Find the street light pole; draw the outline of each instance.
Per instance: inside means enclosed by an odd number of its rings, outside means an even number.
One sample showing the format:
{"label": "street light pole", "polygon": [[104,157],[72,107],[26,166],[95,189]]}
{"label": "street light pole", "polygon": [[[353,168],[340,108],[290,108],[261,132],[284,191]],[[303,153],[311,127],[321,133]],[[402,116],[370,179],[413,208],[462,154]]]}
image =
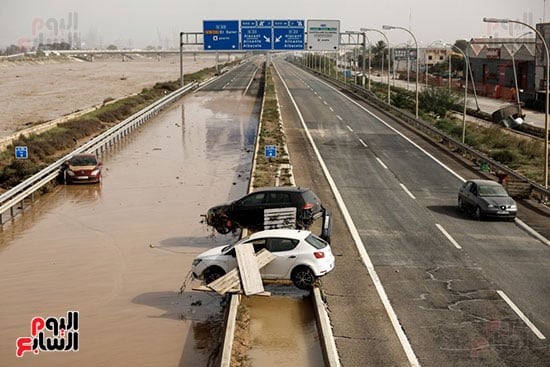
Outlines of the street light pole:
{"label": "street light pole", "polygon": [[[387,37],[384,32],[381,31],[376,29],[366,28],[360,28],[361,33],[362,32],[366,32],[371,31],[380,33],[383,36],[387,43],[388,47],[388,69],[387,86],[388,84],[387,91],[387,103],[391,105],[391,90],[390,77],[391,71],[390,69],[391,65],[390,56],[391,52],[389,41]],[[370,81],[370,69],[369,71],[369,83]],[[369,84],[369,88],[370,90],[370,86]]]}
{"label": "street light pole", "polygon": [[516,23],[524,26],[534,31],[541,40],[545,50],[546,56],[546,68],[545,103],[545,153],[544,160],[544,187],[548,190],[548,168],[549,148],[548,146],[549,128],[548,122],[549,110],[550,66],[550,53],[547,45],[545,40],[541,33],[535,28],[526,23],[520,21],[507,19],[489,18],[486,17],[482,19],[484,22],[495,23]]}
{"label": "street light pole", "polygon": [[411,35],[415,43],[416,49],[416,102],[415,115],[417,119],[418,117],[419,103],[419,87],[418,83],[419,65],[419,49],[417,40],[413,33],[409,30],[403,27],[397,26],[384,25],[381,27],[385,30],[400,29],[405,31]]}
{"label": "street light pole", "polygon": [[449,46],[454,48],[460,52],[463,55],[464,59],[464,68],[465,86],[464,97],[463,118],[462,141],[462,143],[465,143],[466,120],[467,108],[467,103],[468,81],[468,76],[469,60],[465,53],[465,52],[455,45],[445,44],[443,45],[445,46]]}

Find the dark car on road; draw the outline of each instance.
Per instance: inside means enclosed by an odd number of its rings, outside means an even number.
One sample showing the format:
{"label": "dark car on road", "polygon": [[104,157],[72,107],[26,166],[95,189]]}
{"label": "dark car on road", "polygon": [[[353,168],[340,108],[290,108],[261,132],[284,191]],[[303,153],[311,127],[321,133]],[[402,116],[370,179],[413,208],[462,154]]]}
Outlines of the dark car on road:
{"label": "dark car on road", "polygon": [[483,217],[504,218],[512,221],[517,216],[517,205],[513,198],[511,198],[503,186],[496,182],[488,180],[469,180],[464,183],[459,190],[458,197],[458,206],[460,210],[472,212],[476,219],[480,219]]}
{"label": "dark car on road", "polygon": [[266,210],[273,209],[290,208],[288,209],[296,208],[295,221],[295,228],[307,228],[318,218],[323,216],[324,210],[316,194],[311,189],[300,187],[266,187],[248,194],[228,204],[214,206],[208,210],[206,217],[207,224],[213,227],[220,233],[225,234],[242,227],[255,230],[265,230],[264,223]]}

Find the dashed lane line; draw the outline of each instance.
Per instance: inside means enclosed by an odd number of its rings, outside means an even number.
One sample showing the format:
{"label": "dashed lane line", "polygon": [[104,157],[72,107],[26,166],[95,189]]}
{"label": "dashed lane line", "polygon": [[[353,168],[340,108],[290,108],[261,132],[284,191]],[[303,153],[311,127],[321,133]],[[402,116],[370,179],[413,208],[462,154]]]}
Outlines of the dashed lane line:
{"label": "dashed lane line", "polygon": [[454,238],[439,224],[435,224],[436,226],[449,241],[458,249],[462,249],[462,248]]}

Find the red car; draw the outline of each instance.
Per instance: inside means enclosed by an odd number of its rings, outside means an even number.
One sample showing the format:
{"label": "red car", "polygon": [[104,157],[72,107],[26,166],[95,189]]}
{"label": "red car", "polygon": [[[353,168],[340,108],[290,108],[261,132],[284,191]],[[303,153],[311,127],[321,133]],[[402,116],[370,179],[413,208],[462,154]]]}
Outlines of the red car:
{"label": "red car", "polygon": [[66,183],[101,183],[101,178],[102,162],[98,160],[95,154],[76,154],[64,164],[63,171],[63,178]]}

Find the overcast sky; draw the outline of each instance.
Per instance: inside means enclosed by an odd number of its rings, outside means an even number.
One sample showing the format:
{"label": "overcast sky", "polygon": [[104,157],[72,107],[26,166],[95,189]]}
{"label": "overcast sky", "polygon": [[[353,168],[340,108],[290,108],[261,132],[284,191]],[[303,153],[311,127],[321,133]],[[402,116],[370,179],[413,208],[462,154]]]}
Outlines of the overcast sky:
{"label": "overcast sky", "polygon": [[[497,37],[517,37],[527,30],[516,28],[510,29],[508,25],[483,23],[483,16],[498,17],[520,20],[532,25],[549,20],[550,6],[545,0],[340,0],[259,0],[255,1],[245,0],[95,0],[0,0],[0,48],[13,44],[29,44],[42,33],[47,37],[53,37],[57,23],[57,35],[61,35],[59,25],[63,22],[67,31],[76,32],[82,40],[95,47],[115,44],[120,47],[141,48],[147,46],[177,47],[177,35],[181,32],[202,32],[202,20],[295,19],[341,20],[341,31],[357,31],[362,27],[381,29],[383,24],[397,25],[410,29],[416,36],[421,46],[440,40],[451,43],[458,39],[492,36]],[[393,46],[409,40],[407,33],[399,30],[385,32]],[[375,43],[381,36],[375,33],[369,34],[369,38]]]}

